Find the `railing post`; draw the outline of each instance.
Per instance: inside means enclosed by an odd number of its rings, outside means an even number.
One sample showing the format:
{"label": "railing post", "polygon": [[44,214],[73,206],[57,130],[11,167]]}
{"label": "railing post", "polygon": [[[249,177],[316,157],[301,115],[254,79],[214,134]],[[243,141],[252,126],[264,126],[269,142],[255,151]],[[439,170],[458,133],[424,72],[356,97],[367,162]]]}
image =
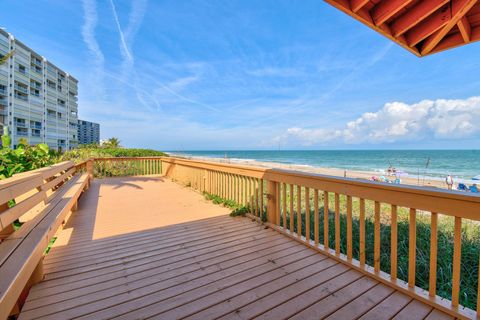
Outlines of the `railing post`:
{"label": "railing post", "polygon": [[89,176],[89,180],[93,180],[94,176],[94,161],[91,157],[89,160],[87,160],[86,166],[87,172]]}
{"label": "railing post", "polygon": [[268,198],[267,207],[267,221],[273,224],[278,225],[277,216],[277,212],[279,209],[277,204],[278,204],[277,198],[278,194],[277,190],[278,186],[278,183],[274,181],[268,181],[267,184],[267,200]]}

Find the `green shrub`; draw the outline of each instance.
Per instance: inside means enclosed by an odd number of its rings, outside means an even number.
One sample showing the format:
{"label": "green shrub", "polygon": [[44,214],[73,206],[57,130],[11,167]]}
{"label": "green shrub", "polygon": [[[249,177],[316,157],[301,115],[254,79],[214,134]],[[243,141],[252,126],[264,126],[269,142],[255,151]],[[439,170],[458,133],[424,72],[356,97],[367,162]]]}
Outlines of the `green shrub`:
{"label": "green shrub", "polygon": [[121,148],[105,148],[93,145],[86,146],[81,146],[78,148],[70,151],[64,152],[59,159],[61,161],[70,160],[76,162],[76,163],[84,161],[90,158],[121,157],[145,157],[164,156],[168,156],[164,153],[159,151],[149,149]]}
{"label": "green shrub", "polygon": [[54,164],[57,157],[56,153],[48,148],[47,144],[41,144],[34,146],[32,146],[21,144],[15,150],[5,147],[0,150],[0,179],[4,179],[13,176],[14,174],[37,169]]}

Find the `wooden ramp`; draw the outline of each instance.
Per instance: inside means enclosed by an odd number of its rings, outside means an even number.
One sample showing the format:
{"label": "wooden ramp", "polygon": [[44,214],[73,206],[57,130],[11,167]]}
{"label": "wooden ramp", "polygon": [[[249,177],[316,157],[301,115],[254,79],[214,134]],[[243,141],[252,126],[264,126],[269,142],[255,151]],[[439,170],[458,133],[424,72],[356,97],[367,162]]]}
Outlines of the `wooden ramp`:
{"label": "wooden ramp", "polygon": [[62,231],[44,263],[45,280],[32,287],[19,319],[144,319],[148,318],[169,319],[253,319],[324,319],[450,319],[446,315],[400,293],[279,233],[246,218],[232,218],[228,216],[229,210],[209,203],[199,194],[160,177],[130,177],[96,180],[80,202],[79,208]]}

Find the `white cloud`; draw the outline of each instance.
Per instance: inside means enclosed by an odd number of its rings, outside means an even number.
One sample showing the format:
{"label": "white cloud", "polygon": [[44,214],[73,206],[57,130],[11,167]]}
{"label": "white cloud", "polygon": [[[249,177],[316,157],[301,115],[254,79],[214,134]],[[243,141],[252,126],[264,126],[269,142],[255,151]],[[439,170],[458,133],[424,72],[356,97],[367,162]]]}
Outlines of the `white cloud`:
{"label": "white cloud", "polygon": [[400,102],[386,103],[384,107],[376,112],[365,113],[358,118],[339,127],[313,129],[296,127],[287,129],[285,134],[275,138],[275,143],[299,143],[305,145],[324,145],[341,142],[346,144],[377,143],[389,143],[401,141],[414,141],[427,138],[448,139],[456,139],[470,137],[480,132],[480,97],[472,97],[464,100],[425,100],[411,105]]}

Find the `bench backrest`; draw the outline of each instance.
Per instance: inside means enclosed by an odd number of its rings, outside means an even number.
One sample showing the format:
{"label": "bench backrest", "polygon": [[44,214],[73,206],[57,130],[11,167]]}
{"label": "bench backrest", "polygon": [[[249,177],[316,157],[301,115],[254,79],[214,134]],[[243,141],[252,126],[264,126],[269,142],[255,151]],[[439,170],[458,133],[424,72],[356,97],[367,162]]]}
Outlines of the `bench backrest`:
{"label": "bench backrest", "polygon": [[70,161],[66,161],[55,165],[28,172],[17,174],[10,178],[4,180],[0,180],[0,231],[3,235],[3,238],[13,231],[12,224],[30,210],[38,205],[42,203],[46,203],[58,187],[73,175],[76,169],[74,163]]}

